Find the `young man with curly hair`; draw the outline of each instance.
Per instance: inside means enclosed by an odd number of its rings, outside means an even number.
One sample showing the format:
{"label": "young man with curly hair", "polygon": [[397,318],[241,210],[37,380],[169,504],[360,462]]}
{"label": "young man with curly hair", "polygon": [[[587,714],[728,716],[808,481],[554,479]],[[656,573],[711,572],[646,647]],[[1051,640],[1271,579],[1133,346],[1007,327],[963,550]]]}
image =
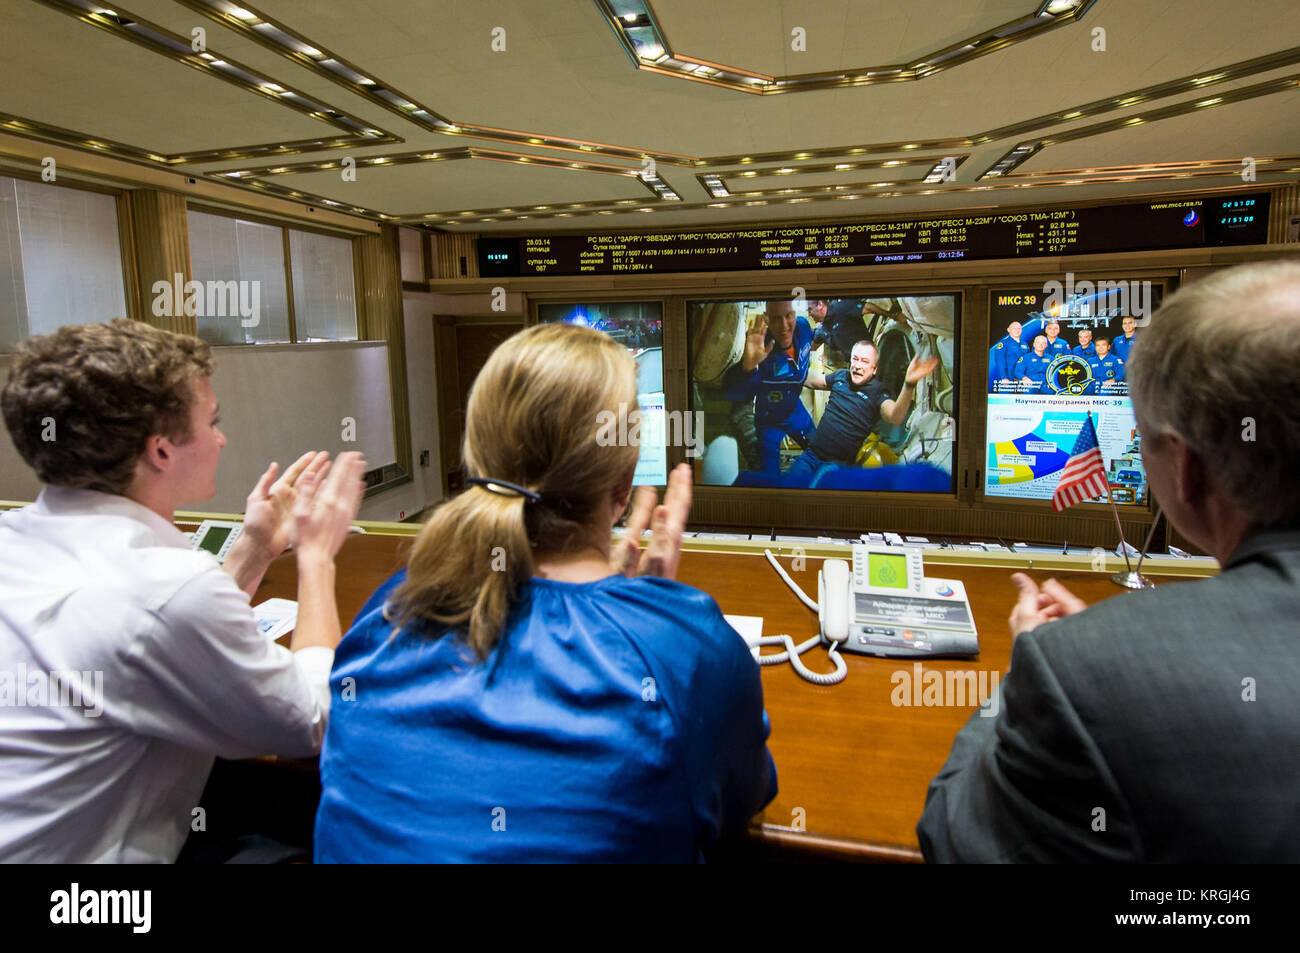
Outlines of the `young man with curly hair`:
{"label": "young man with curly hair", "polygon": [[[328,677],[340,628],[334,594],[334,557],[359,506],[364,466],[359,454],[342,454],[331,468],[326,453],[306,453],[279,478],[273,462],[249,495],[243,533],[223,565],[191,546],[172,521],[176,507],[212,497],[217,461],[224,443],[211,383],[212,357],[207,343],[131,320],[69,327],[19,344],[0,403],[15,448],[45,484],[35,504],[0,516],[0,862],[171,862],[181,850],[215,756],[238,758],[262,755],[309,756],[319,749],[328,710]],[[270,562],[293,537],[299,573],[299,621],[289,650],[269,642],[259,632],[248,604]]]}

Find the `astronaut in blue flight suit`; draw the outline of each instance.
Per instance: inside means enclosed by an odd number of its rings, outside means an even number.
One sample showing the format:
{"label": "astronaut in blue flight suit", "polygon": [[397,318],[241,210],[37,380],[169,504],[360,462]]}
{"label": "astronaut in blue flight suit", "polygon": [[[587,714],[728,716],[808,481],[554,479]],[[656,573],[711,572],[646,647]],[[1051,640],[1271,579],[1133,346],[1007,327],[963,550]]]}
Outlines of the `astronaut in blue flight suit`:
{"label": "astronaut in blue flight suit", "polygon": [[1124,334],[1114,339],[1112,349],[1114,356],[1125,362],[1129,359],[1131,348],[1137,343],[1136,322],[1134,316],[1124,316],[1121,323]]}
{"label": "astronaut in blue flight suit", "polygon": [[1096,340],[1096,357],[1089,359],[1094,380],[1089,390],[1090,394],[1119,395],[1127,393],[1125,362],[1110,350],[1110,341],[1103,337]]}
{"label": "astronaut in blue flight suit", "polygon": [[1045,352],[1047,357],[1054,358],[1060,355],[1070,353],[1070,348],[1066,340],[1060,337],[1060,323],[1054,319],[1047,322],[1044,329],[1047,341]]}
{"label": "astronaut in blue flight suit", "polygon": [[1081,328],[1078,333],[1078,345],[1071,349],[1071,353],[1088,359],[1090,363],[1092,358],[1096,356],[1096,348],[1094,343],[1092,343],[1092,330],[1088,328]]}
{"label": "astronaut in blue flight suit", "polygon": [[807,319],[796,316],[792,301],[767,301],[765,312],[754,319],[749,328],[742,360],[728,369],[722,380],[722,397],[734,401],[754,400],[762,472],[780,474],[780,445],[787,433],[804,449],[815,429],[812,418],[799,398],[808,374],[813,334]]}
{"label": "astronaut in blue flight suit", "polygon": [[1033,339],[1033,351],[1023,355],[1017,361],[1013,375],[1016,380],[1022,383],[1022,393],[1043,393],[1047,369],[1054,357],[1047,353],[1047,337],[1041,333]]}
{"label": "astronaut in blue flight suit", "polygon": [[1021,322],[1013,321],[1007,327],[1007,334],[996,342],[990,350],[988,368],[988,393],[996,393],[999,381],[1013,381],[1016,361],[1029,351],[1029,347],[1024,341]]}
{"label": "astronaut in blue flight suit", "polygon": [[1066,340],[1060,337],[1060,323],[1055,317],[1043,316],[1024,323],[1022,329],[1021,341],[1032,342],[1034,338],[1041,334],[1045,335],[1047,340],[1046,355],[1051,358],[1070,353],[1070,348]]}

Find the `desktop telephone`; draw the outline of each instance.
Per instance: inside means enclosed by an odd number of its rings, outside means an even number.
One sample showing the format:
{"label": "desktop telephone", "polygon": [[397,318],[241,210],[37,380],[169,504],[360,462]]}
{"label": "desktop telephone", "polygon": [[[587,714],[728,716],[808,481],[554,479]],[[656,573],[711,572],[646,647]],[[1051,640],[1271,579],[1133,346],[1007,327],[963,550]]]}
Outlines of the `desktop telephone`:
{"label": "desktop telephone", "polygon": [[234,521],[203,520],[191,536],[191,549],[207,551],[217,558],[218,562],[224,561],[233,545],[243,531],[243,522]]}
{"label": "desktop telephone", "polygon": [[866,655],[910,658],[978,655],[978,637],[962,582],[955,580],[926,579],[923,572],[922,551],[914,547],[854,545],[852,566],[843,560],[826,559],[819,574],[819,618],[824,639],[836,642],[841,650]]}
{"label": "desktop telephone", "polygon": [[[784,651],[768,655],[755,654],[761,666],[790,662],[801,677],[816,684],[833,685],[847,677],[847,667],[838,652],[897,658],[969,657],[979,653],[978,637],[962,582],[955,580],[927,579],[924,574],[920,547],[853,544],[853,560],[826,559],[818,575],[818,600],[814,603],[782,568],[769,550],[766,554],[768,561],[803,603],[818,614],[820,634],[796,646],[789,634],[748,640],[756,654],[760,645],[784,645]],[[811,672],[799,657],[816,644],[827,644],[828,656],[837,668],[832,674]]]}

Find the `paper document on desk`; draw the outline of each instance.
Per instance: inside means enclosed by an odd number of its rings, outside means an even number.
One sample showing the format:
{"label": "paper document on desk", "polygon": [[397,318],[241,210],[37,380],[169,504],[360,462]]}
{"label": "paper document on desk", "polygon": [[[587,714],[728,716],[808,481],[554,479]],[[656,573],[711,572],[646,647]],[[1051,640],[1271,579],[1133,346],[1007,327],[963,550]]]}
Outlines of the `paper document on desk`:
{"label": "paper document on desk", "polygon": [[757,660],[760,650],[757,641],[762,638],[763,618],[750,616],[725,614],[724,619],[737,631],[750,647],[752,656]]}
{"label": "paper document on desk", "polygon": [[275,641],[296,627],[298,609],[296,601],[278,598],[272,598],[252,608],[259,631],[270,641]]}

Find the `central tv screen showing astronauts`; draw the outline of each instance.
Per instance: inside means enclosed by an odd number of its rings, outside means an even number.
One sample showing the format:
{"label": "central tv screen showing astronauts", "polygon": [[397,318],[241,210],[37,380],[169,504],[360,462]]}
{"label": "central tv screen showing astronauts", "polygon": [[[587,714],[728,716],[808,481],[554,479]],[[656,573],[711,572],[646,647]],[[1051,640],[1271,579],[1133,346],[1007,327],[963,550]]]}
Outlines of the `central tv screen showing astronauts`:
{"label": "central tv screen showing astronauts", "polygon": [[[985,495],[1050,501],[1086,417],[1091,416],[1107,473],[1110,500],[1118,504],[1146,505],[1148,489],[1141,453],[1141,438],[1128,394],[1125,363],[1141,332],[1141,325],[1159,303],[1162,288],[1136,282],[1099,282],[1061,296],[1040,290],[992,292],[990,304]],[[1092,502],[1107,503],[1105,495]]]}
{"label": "central tv screen showing astronauts", "polygon": [[697,485],[952,493],[952,464],[956,434],[956,316],[959,312],[957,295],[903,296],[691,301],[687,303],[692,408],[702,431],[694,461]]}

